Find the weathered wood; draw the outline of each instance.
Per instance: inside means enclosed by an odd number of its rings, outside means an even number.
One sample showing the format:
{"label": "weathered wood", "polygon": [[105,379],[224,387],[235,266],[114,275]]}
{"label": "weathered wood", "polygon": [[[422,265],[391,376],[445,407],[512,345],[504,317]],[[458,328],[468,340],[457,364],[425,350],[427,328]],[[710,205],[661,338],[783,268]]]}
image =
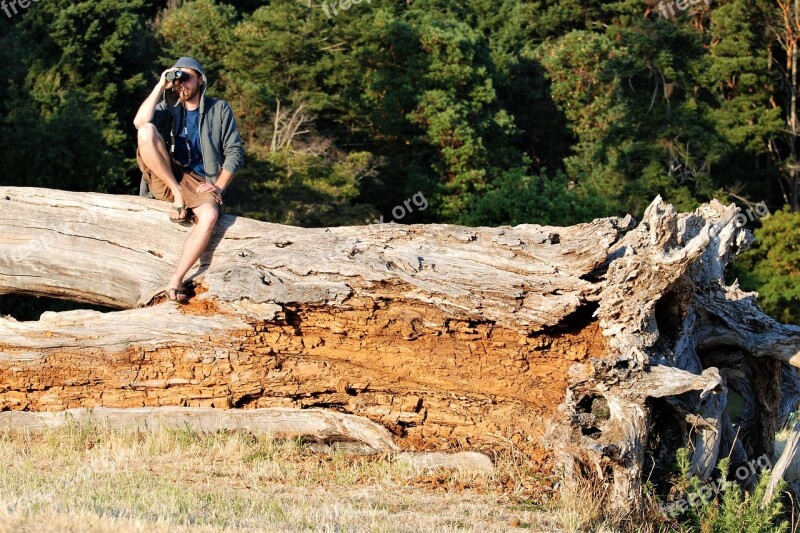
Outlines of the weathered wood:
{"label": "weathered wood", "polygon": [[788,469],[794,463],[797,452],[800,447],[800,422],[796,422],[786,440],[783,451],[779,459],[775,465],[770,475],[770,479],[762,501],[762,505],[767,505],[772,500],[775,490],[780,482],[785,476]]}
{"label": "weathered wood", "polygon": [[364,453],[377,453],[397,450],[390,433],[383,427],[364,418],[320,409],[301,410],[285,408],[230,410],[203,408],[162,407],[158,408],[129,408],[125,409],[103,408],[86,409],[80,408],[57,412],[41,412],[9,411],[0,413],[0,429],[12,429],[34,431],[62,428],[69,425],[84,426],[88,425],[114,430],[149,432],[162,429],[185,430],[200,433],[212,433],[220,431],[242,431],[257,434],[265,434],[278,439],[302,438],[315,442],[327,444],[343,442],[360,444]]}
{"label": "weathered wood", "polygon": [[[724,267],[752,238],[736,221],[737,208],[712,202],[683,215],[657,197],[637,226],[631,217],[602,219],[566,228],[526,225],[496,228],[386,224],[340,228],[300,229],[226,216],[190,279],[196,292],[189,305],[179,306],[158,296],[172,271],[188,229],[167,222],[167,205],[147,199],[32,189],[0,188],[0,292],[57,296],[120,308],[112,313],[81,311],[45,315],[37,323],[0,319],[0,411],[56,411],[79,407],[127,408],[173,406],[242,409],[285,407],[324,408],[365,417],[389,429],[400,448],[516,446],[545,471],[559,465],[568,478],[592,473],[613,483],[613,503],[624,507],[636,502],[646,460],[666,468],[677,447],[692,446],[695,472],[707,478],[723,452],[742,462],[770,448],[777,426],[798,403],[799,379],[784,369],[800,364],[800,328],[776,323],[760,311],[754,296],[724,282]],[[745,408],[734,417],[727,413],[731,393],[743,398]]]}
{"label": "weathered wood", "polygon": [[192,278],[197,294],[186,307],[153,299],[167,282],[188,229],[167,222],[167,205],[149,199],[0,187],[0,291],[53,295],[122,308],[113,313],[82,311],[45,315],[39,322],[0,321],[0,410],[60,410],[77,407],[212,406],[217,408],[324,407],[364,416],[389,427],[405,446],[436,448],[456,445],[471,447],[511,442],[544,459],[540,439],[564,398],[568,368],[577,360],[604,356],[604,342],[596,322],[578,308],[597,298],[598,284],[587,279],[606,260],[609,248],[631,227],[632,219],[607,219],[566,229],[525,225],[512,228],[376,225],[345,228],[301,229],[225,216]]}
{"label": "weathered wood", "polygon": [[483,454],[475,452],[457,452],[453,453],[431,452],[401,452],[391,455],[396,460],[406,463],[415,468],[422,469],[445,469],[452,470],[491,473],[495,471],[495,467],[490,458]]}
{"label": "weathered wood", "polygon": [[[282,303],[337,305],[355,295],[377,298],[391,296],[431,304],[449,314],[481,321],[488,320],[532,331],[555,325],[597,293],[597,286],[584,278],[607,259],[608,250],[632,224],[632,219],[605,219],[569,228],[523,225],[512,228],[471,228],[444,225],[412,226],[381,224],[353,227],[306,229],[271,224],[224,215],[210,246],[191,278],[203,282],[211,297],[228,302],[271,303],[276,311]],[[142,198],[20,188],[0,187],[0,291],[56,296],[122,308],[145,306],[165,287],[189,229],[167,222],[168,204]]]}
{"label": "weathered wood", "polygon": [[[622,508],[637,500],[645,455],[668,464],[678,447],[690,447],[695,473],[707,478],[721,455],[723,441],[733,447],[735,459],[746,461],[745,451],[752,453],[768,449],[769,428],[776,428],[778,394],[755,389],[765,386],[766,375],[776,380],[770,390],[780,389],[775,370],[781,362],[797,365],[800,328],[777,324],[762,313],[751,294],[742,293],[736,284],[727,287],[722,276],[726,265],[752,239],[747,231],[736,224],[736,208],[712,202],[689,214],[680,215],[657,199],[646,211],[640,225],[624,237],[610,258],[597,313],[610,349],[605,358],[574,374],[564,407],[573,424],[571,430],[557,425],[550,440],[570,473],[595,469],[614,480],[613,502]],[[734,371],[745,357],[751,366],[748,373],[742,373],[737,392],[747,391],[752,408],[735,424],[756,429],[744,435],[726,426],[727,388],[721,375],[730,372],[719,356],[734,351],[743,354],[732,362]],[[602,419],[586,408],[600,403],[621,406]],[[675,409],[674,416],[651,412],[652,399],[668,396],[658,407]],[[659,420],[668,425],[642,431],[643,420]],[[653,366],[668,368],[661,379],[651,371]],[[675,421],[683,421],[682,427],[668,427]],[[680,371],[696,376],[687,380]],[[666,472],[669,464],[659,465]],[[764,356],[773,360],[760,362]]]}

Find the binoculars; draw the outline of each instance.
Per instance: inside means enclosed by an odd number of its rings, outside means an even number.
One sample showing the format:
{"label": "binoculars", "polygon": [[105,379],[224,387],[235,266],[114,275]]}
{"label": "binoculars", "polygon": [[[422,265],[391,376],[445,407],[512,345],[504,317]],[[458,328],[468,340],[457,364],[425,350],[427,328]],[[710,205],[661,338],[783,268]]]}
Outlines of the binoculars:
{"label": "binoculars", "polygon": [[188,78],[188,75],[181,70],[173,70],[175,71],[170,71],[166,73],[165,77],[166,81],[172,82],[177,81],[182,81]]}

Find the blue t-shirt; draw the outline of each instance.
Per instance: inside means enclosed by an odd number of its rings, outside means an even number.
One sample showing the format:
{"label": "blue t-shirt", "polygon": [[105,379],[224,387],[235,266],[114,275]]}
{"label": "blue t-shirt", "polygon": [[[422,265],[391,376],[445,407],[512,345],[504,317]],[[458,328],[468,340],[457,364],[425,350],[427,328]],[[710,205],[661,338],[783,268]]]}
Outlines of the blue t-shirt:
{"label": "blue t-shirt", "polygon": [[185,121],[180,130],[177,138],[174,152],[175,160],[184,167],[195,172],[201,176],[205,176],[200,142],[199,127],[200,114],[198,109],[191,111],[185,111]]}

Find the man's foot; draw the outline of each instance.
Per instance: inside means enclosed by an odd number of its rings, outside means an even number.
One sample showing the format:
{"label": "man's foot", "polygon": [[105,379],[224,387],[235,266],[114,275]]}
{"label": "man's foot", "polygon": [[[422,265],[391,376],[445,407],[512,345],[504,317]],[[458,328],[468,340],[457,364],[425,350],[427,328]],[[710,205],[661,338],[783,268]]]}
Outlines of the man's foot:
{"label": "man's foot", "polygon": [[187,211],[184,205],[173,205],[172,208],[173,211],[170,214],[170,219],[172,222],[181,223],[185,222],[187,219]]}
{"label": "man's foot", "polygon": [[167,289],[167,294],[169,300],[182,304],[188,303],[188,297],[185,289],[181,288],[176,288],[172,287]]}

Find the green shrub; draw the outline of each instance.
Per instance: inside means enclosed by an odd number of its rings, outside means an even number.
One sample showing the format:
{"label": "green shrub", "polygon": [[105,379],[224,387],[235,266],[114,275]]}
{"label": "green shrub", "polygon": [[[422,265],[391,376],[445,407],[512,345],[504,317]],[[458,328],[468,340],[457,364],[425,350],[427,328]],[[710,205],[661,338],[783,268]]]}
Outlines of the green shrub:
{"label": "green shrub", "polygon": [[760,474],[759,480],[752,494],[742,490],[738,483],[727,481],[730,460],[726,458],[719,460],[718,467],[720,475],[719,480],[708,484],[701,481],[692,474],[689,449],[683,448],[678,451],[676,459],[678,471],[678,475],[674,482],[675,488],[685,496],[681,499],[689,505],[676,506],[674,502],[666,507],[672,516],[676,519],[681,530],[728,533],[754,533],[784,531],[788,529],[788,523],[783,520],[783,508],[779,496],[785,485],[782,481],[778,486],[772,499],[767,506],[761,506],[770,478],[770,470],[763,470]]}

